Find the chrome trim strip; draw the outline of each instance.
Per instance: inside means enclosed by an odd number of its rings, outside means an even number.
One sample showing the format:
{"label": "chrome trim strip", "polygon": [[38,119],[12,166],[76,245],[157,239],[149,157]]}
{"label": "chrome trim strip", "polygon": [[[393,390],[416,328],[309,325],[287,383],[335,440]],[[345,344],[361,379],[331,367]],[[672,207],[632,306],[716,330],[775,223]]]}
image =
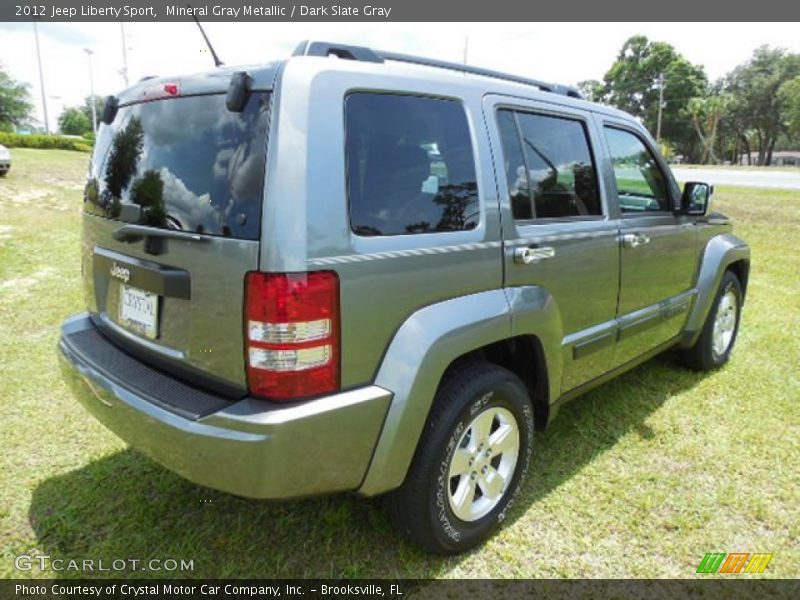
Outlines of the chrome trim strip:
{"label": "chrome trim strip", "polygon": [[572,356],[573,360],[579,360],[613,345],[616,339],[616,331],[610,330],[600,335],[588,340],[577,343],[572,347]]}
{"label": "chrome trim strip", "polygon": [[583,239],[589,239],[600,238],[608,236],[616,236],[619,231],[615,228],[611,229],[605,229],[598,231],[570,233],[523,237],[505,241],[509,245],[532,244],[538,244],[550,242],[569,241]]}
{"label": "chrome trim strip", "polygon": [[357,263],[394,258],[403,258],[441,254],[456,252],[501,248],[503,244],[501,240],[490,242],[480,242],[446,246],[431,247],[408,250],[400,250],[361,254],[344,255],[309,259],[308,264],[312,266],[327,266],[339,264]]}
{"label": "chrome trim strip", "polygon": [[698,293],[697,289],[693,288],[659,303],[651,305],[617,318],[619,325],[617,340],[629,337],[656,325],[661,322],[688,312],[692,304],[692,300]]}

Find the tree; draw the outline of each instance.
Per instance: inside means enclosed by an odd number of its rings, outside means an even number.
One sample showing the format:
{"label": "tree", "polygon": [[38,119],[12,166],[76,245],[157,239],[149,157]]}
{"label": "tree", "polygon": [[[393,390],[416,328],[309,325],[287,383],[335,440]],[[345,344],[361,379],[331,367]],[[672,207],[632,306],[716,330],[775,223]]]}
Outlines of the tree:
{"label": "tree", "polygon": [[702,163],[711,162],[715,163],[719,162],[715,152],[715,148],[720,121],[727,110],[730,100],[727,96],[716,94],[704,98],[700,97],[691,99],[688,104],[688,108],[691,113],[694,127],[703,147]]}
{"label": "tree", "polygon": [[87,96],[81,109],[86,116],[91,126],[92,121],[92,99],[94,101],[98,126],[103,110],[105,102],[103,97],[95,95],[94,97],[91,96]]}
{"label": "tree", "polygon": [[83,135],[92,131],[92,124],[90,119],[81,108],[70,107],[64,109],[58,119],[59,129],[62,134],[71,135]]}
{"label": "tree", "polygon": [[771,165],[772,155],[777,139],[786,128],[784,113],[787,98],[779,93],[785,83],[800,75],[800,55],[788,53],[784,50],[762,46],[757,48],[749,61],[737,67],[725,77],[724,88],[732,98],[731,111],[732,120],[737,124],[737,134],[742,141],[749,155],[751,144],[758,152],[757,165]]}
{"label": "tree", "polygon": [[779,99],[781,103],[782,111],[784,118],[783,120],[791,141],[798,146],[800,146],[800,76],[797,77],[782,84],[779,90]]}
{"label": "tree", "polygon": [[24,126],[30,119],[33,107],[30,101],[30,96],[26,84],[18,82],[8,75],[0,65],[0,130],[11,130],[16,127]]}
{"label": "tree", "polygon": [[602,96],[603,101],[628,112],[641,119],[650,131],[655,131],[657,126],[659,95],[659,76],[664,75],[664,101],[661,130],[662,136],[683,155],[693,157],[696,151],[698,141],[693,126],[689,102],[692,98],[705,96],[708,84],[707,77],[702,67],[692,64],[682,56],[668,43],[651,41],[646,36],[638,35],[628,39],[623,46],[615,62],[605,75]]}
{"label": "tree", "polygon": [[593,102],[601,100],[603,94],[604,86],[602,82],[592,79],[578,82],[577,86],[584,97],[586,99]]}
{"label": "tree", "polygon": [[110,195],[111,199],[118,201],[122,195],[122,191],[128,187],[138,167],[138,162],[144,148],[144,134],[140,119],[132,118],[125,127],[117,132],[113,138],[105,175],[106,192]]}
{"label": "tree", "polygon": [[95,107],[98,124],[102,114],[104,103],[104,98],[95,95],[86,97],[82,106],[65,108],[59,117],[59,128],[61,133],[69,135],[78,135],[87,136],[93,133],[92,110],[92,100],[94,100]]}

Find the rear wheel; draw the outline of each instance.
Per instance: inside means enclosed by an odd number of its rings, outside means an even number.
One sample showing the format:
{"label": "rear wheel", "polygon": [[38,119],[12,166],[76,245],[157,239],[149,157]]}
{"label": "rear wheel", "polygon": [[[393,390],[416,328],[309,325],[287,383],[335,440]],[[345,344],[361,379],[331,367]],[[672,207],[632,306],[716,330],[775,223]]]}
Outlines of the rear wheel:
{"label": "rear wheel", "polygon": [[700,336],[694,346],[683,352],[681,356],[681,362],[694,370],[707,371],[719,368],[727,362],[733,349],[738,331],[743,297],[741,285],[736,275],[730,271],[726,271],[723,277],[712,307]]}
{"label": "rear wheel", "polygon": [[504,519],[528,470],[533,441],[533,413],[527,389],[521,380],[508,370],[490,363],[474,361],[454,370],[442,384],[406,480],[402,487],[388,495],[387,503],[394,522],[413,541],[430,551],[442,554],[453,554],[472,548],[487,538]]}

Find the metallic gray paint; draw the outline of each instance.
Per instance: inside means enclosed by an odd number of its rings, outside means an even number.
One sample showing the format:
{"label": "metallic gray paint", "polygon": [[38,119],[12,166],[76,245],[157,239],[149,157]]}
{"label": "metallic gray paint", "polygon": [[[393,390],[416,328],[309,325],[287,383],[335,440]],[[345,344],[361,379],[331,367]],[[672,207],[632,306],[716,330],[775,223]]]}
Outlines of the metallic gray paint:
{"label": "metallic gray paint", "polygon": [[421,309],[404,321],[391,342],[375,380],[376,385],[392,391],[394,396],[367,475],[358,492],[364,495],[378,494],[401,484],[411,461],[442,375],[454,359],[473,349],[510,337],[512,333],[509,305],[503,290],[498,289],[444,301]]}
{"label": "metallic gray paint", "polygon": [[[121,341],[153,355],[155,359],[183,368],[194,369],[203,374],[245,391],[245,381],[242,320],[245,272],[258,269],[258,241],[206,236],[204,243],[169,239],[165,241],[165,252],[155,257],[144,252],[144,241],[125,243],[114,240],[113,233],[120,223],[83,213],[83,273],[86,304],[104,330]],[[127,256],[133,283],[138,274],[135,267],[141,261],[145,264],[155,262],[178,271],[187,271],[190,277],[190,299],[185,297],[181,288],[172,296],[169,289],[164,290],[160,310],[160,337],[152,342],[126,331],[116,324],[121,281],[110,276],[107,269],[95,269],[96,253],[104,259],[108,256]]]}
{"label": "metallic gray paint", "polygon": [[750,261],[750,250],[748,245],[742,240],[730,232],[719,232],[730,228],[724,225],[711,225],[701,228],[700,235],[704,237],[713,235],[706,243],[704,239],[704,248],[696,281],[697,297],[684,327],[681,342],[681,346],[691,346],[699,336],[712,305],[723,275],[726,270],[732,263],[742,260]]}
{"label": "metallic gray paint", "polygon": [[[341,283],[342,387],[363,385],[374,380],[383,355],[401,323],[421,308],[451,298],[502,287],[502,271],[498,268],[502,242],[490,151],[481,108],[482,89],[478,86],[446,85],[438,74],[408,65],[391,65],[392,77],[387,77],[387,65],[302,56],[289,59],[282,68],[280,82],[274,93],[273,123],[269,136],[261,260],[261,270],[278,272],[329,269],[337,271]],[[367,238],[355,235],[350,228],[346,194],[343,105],[347,93],[365,90],[457,98],[464,106],[475,150],[481,211],[479,227],[470,231]]]}
{"label": "metallic gray paint", "polygon": [[[259,86],[273,88],[261,243],[219,239],[201,246],[168,240],[168,252],[157,260],[191,271],[200,263],[219,276],[192,284],[192,306],[166,306],[164,334],[176,351],[187,351],[182,361],[229,382],[244,385],[241,315],[244,271],[251,269],[279,272],[333,269],[341,281],[342,385],[354,390],[275,411],[262,402],[247,398],[193,425],[153,406],[120,383],[70,356],[71,364],[84,375],[79,399],[103,422],[171,468],[198,482],[247,495],[276,497],[356,488],[362,495],[380,494],[403,483],[442,375],[452,362],[473,349],[516,336],[535,336],[543,349],[547,373],[547,398],[554,414],[558,405],[681,340],[689,345],[699,334],[725,267],[737,260],[749,260],[749,250],[719,214],[700,219],[666,214],[621,216],[603,126],[606,122],[638,132],[653,149],[656,144],[639,122],[614,109],[512,83],[398,63],[379,64],[311,57],[297,57],[252,72]],[[473,142],[481,205],[480,226],[473,231],[370,238],[358,237],[350,231],[345,184],[343,103],[352,91],[408,93],[458,99],[465,109]],[[513,222],[493,111],[500,105],[576,117],[586,122],[598,170],[603,209],[601,218]],[[84,217],[84,261],[95,246],[147,259],[138,245],[124,245],[111,239],[112,227]],[[89,310],[115,310],[115,293],[106,279],[93,277],[91,264],[83,264]],[[514,247],[542,244],[554,247],[554,257],[524,266],[513,262]],[[223,90],[232,70],[219,71],[211,75],[181,79],[185,90]],[[619,235],[644,232],[651,243],[634,248],[622,248]],[[673,199],[680,199],[679,187],[658,153]],[[146,82],[122,95],[123,101],[135,98]],[[232,334],[222,341],[214,332],[223,330]],[[96,395],[86,392],[87,376]],[[336,466],[326,473],[329,456]],[[194,349],[209,348],[208,356]]]}
{"label": "metallic gray paint", "polygon": [[[281,406],[250,398],[239,401],[220,411],[194,421],[162,409],[109,373],[102,372],[82,358],[62,337],[59,348],[63,376],[76,397],[91,414],[113,432],[161,464],[194,482],[239,495],[257,498],[284,498],[355,489],[362,480],[392,394],[378,385],[357,389],[293,406]],[[94,326],[86,314],[69,319],[63,326],[63,335]]]}

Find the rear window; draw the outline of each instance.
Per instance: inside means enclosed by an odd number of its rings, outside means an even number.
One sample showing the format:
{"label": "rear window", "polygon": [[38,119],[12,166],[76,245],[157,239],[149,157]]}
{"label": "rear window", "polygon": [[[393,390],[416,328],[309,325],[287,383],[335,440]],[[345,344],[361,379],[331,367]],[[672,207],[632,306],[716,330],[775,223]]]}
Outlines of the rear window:
{"label": "rear window", "polygon": [[121,107],[112,125],[102,127],[98,136],[85,195],[85,211],[111,219],[168,229],[245,239],[259,239],[269,103],[269,93],[253,93],[241,114],[226,109],[224,94],[197,96],[161,100]]}
{"label": "rear window", "polygon": [[480,220],[474,157],[466,114],[461,104],[452,100],[391,94],[353,93],[346,99],[346,149],[351,228],[357,234],[363,236],[381,236],[470,230],[475,228]]}

